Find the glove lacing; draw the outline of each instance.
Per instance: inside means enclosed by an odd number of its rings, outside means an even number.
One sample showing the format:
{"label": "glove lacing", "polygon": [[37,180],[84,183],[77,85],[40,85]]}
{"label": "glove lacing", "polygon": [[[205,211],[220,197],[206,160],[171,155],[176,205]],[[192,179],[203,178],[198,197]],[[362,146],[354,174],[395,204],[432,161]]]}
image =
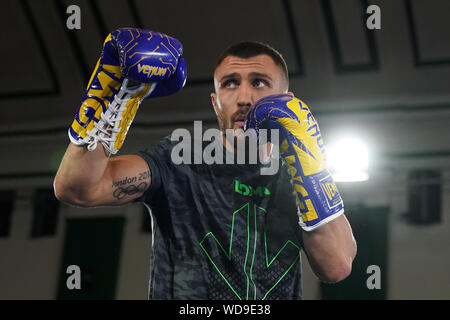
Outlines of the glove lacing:
{"label": "glove lacing", "polygon": [[[113,101],[109,105],[105,113],[102,113],[98,122],[94,124],[94,128],[86,132],[86,136],[83,140],[87,145],[88,150],[92,151],[96,148],[99,141],[102,143],[105,148],[110,154],[114,154],[118,151],[113,147],[116,140],[116,134],[122,130],[119,126],[122,115],[127,103],[133,95],[144,89],[146,83],[142,83],[137,87],[132,89],[128,87],[129,80],[125,78],[118,93],[114,97]],[[157,83],[153,83],[148,91],[138,102],[138,104],[149,95],[151,94]]]}

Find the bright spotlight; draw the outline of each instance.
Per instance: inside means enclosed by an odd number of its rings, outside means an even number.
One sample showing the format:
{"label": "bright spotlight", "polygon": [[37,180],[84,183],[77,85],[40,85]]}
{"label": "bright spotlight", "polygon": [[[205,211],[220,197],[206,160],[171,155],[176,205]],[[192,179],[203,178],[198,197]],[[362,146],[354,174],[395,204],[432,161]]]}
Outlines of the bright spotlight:
{"label": "bright spotlight", "polygon": [[368,168],[369,164],[368,157],[368,150],[365,144],[357,138],[343,138],[330,146],[327,150],[328,166],[333,177],[336,182],[352,182],[365,181],[369,179]]}

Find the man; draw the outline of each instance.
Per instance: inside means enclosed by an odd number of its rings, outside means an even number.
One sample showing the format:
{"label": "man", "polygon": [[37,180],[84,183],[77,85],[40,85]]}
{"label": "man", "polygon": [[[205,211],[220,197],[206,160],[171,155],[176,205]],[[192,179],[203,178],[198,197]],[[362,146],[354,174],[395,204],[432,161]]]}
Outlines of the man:
{"label": "man", "polygon": [[[288,156],[299,140],[294,134],[282,127],[281,138],[288,142],[292,149],[281,143],[284,160],[280,160],[279,170],[274,175],[261,175],[259,168],[265,164],[175,164],[172,160],[172,151],[177,142],[167,138],[136,154],[111,157],[120,147],[139,104],[145,98],[171,94],[183,88],[186,75],[181,43],[163,34],[134,29],[119,29],[109,35],[105,42],[102,56],[98,62],[69,133],[71,140],[54,181],[55,195],[62,201],[82,207],[111,206],[140,201],[151,209],[153,236],[149,299],[301,299],[301,270],[300,251],[303,246],[313,270],[322,281],[337,282],[349,275],[356,250],[356,245],[349,225],[343,213],[342,201],[338,198],[339,212],[319,209],[308,180],[316,175],[298,177],[301,163]],[[267,117],[276,109],[288,114],[293,100],[301,110],[310,110],[288,94],[288,71],[282,56],[269,46],[255,42],[243,42],[228,49],[221,57],[214,72],[215,92],[211,94],[211,101],[218,118],[220,129],[242,130],[246,116],[249,124],[265,119],[267,123],[285,123],[281,116],[271,120]],[[224,155],[233,155],[234,149],[224,135],[221,149]],[[250,110],[265,110],[270,110],[263,115],[248,115]],[[265,104],[260,99],[268,96],[272,99]],[[314,135],[314,141],[321,137],[319,132]],[[193,159],[199,150],[191,150]],[[320,172],[322,172],[324,162],[320,161]],[[314,121],[309,112],[308,121]],[[298,209],[301,214],[299,227]],[[300,119],[294,125],[301,125]]]}

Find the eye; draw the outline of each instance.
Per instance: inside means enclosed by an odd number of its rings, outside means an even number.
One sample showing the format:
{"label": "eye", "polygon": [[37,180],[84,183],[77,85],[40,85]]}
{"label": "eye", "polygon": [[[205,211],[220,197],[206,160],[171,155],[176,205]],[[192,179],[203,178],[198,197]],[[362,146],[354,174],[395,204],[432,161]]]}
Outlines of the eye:
{"label": "eye", "polygon": [[238,81],[233,79],[229,79],[231,80],[226,80],[226,81],[222,83],[222,87],[227,88],[234,88],[238,85]]}
{"label": "eye", "polygon": [[265,86],[269,86],[268,85],[267,81],[266,81],[262,79],[255,79],[252,84],[253,86],[253,87],[257,88],[261,88]]}

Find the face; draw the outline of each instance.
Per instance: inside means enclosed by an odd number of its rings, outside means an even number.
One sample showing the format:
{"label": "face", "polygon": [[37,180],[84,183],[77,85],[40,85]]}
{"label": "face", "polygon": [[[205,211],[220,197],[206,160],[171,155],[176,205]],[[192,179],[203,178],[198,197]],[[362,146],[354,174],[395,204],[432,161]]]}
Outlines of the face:
{"label": "face", "polygon": [[218,119],[221,130],[230,129],[242,129],[246,115],[255,102],[264,97],[273,94],[286,93],[288,88],[281,68],[274,62],[270,56],[263,54],[251,58],[245,59],[233,56],[227,56],[216,69],[214,75],[215,93],[211,93],[211,100]]}

